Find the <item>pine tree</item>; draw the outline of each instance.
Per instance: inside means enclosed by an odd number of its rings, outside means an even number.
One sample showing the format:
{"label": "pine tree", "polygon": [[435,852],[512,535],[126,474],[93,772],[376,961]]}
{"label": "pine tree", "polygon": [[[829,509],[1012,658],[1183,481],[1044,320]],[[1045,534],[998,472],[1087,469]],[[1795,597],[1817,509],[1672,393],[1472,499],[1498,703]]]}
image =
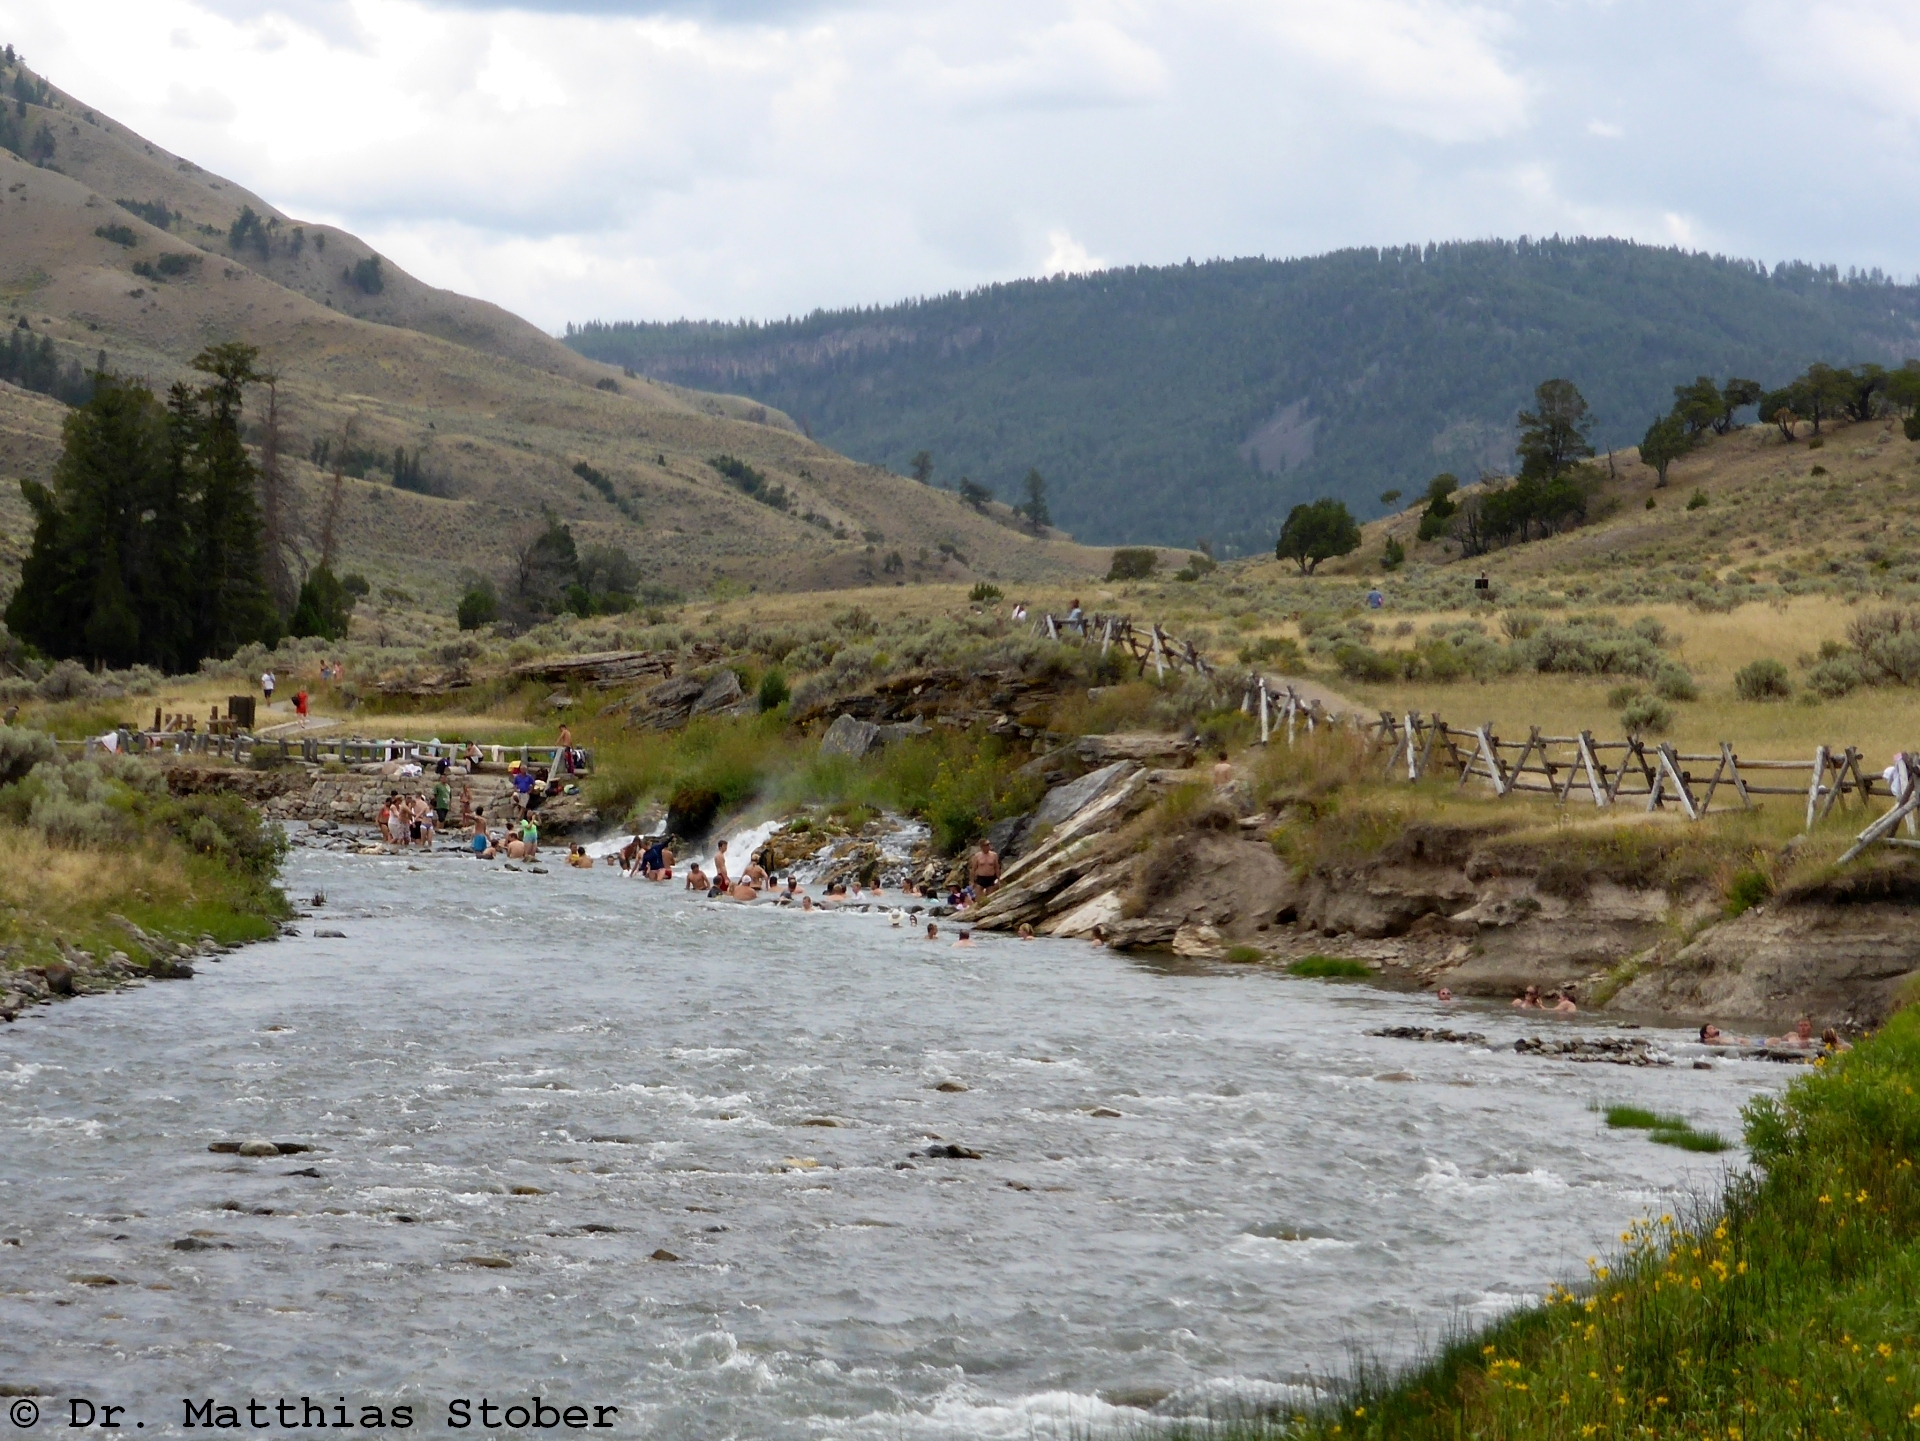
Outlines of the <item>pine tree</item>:
{"label": "pine tree", "polygon": [[239,430],[245,385],[259,378],[253,369],[256,347],[229,342],[203,351],[192,365],[213,378],[183,411],[199,478],[200,555],[197,570],[201,653],[224,656],[255,639],[273,645],[280,635],[280,621],[264,578],[260,514],[256,496],[258,472],[243,443]]}

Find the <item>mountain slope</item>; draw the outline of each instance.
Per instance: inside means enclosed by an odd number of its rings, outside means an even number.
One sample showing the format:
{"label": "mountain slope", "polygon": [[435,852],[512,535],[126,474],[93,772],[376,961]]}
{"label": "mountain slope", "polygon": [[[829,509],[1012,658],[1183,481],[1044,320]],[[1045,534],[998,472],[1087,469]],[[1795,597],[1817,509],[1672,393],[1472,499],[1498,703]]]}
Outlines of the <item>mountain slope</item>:
{"label": "mountain slope", "polygon": [[1682,380],[1732,372],[1776,384],[1814,360],[1896,362],[1920,351],[1920,290],[1803,266],[1763,267],[1606,239],[1350,250],[1294,262],[1247,259],[1019,282],[928,300],[767,324],[598,324],[569,328],[568,343],[583,354],[678,383],[733,388],[788,411],[818,438],[860,458],[902,470],[925,447],[950,485],[964,472],[1009,494],[1030,465],[1046,474],[1057,520],[1089,541],[1178,543],[1209,534],[1226,554],[1266,547],[1291,505],[1324,493],[1342,496],[1363,516],[1377,513],[1382,490],[1413,490],[1442,468],[1471,476],[1510,461],[1513,417],[1541,378],[1570,377],[1593,405],[1601,446],[1632,444]]}
{"label": "mountain slope", "polygon": [[[0,149],[0,295],[8,325],[52,342],[62,364],[105,365],[164,385],[191,376],[190,358],[209,342],[244,339],[279,376],[281,443],[294,496],[295,567],[316,561],[331,509],[337,563],[443,607],[470,571],[505,579],[515,550],[549,510],[571,524],[580,543],[618,543],[633,554],[648,585],[698,594],[719,581],[767,589],[869,583],[899,551],[898,577],[1081,574],[1106,560],[1056,536],[1040,538],[810,441],[784,416],[749,398],[701,394],[586,359],[498,307],[423,285],[344,231],[302,223],[18,70],[0,69],[0,84],[24,75],[42,103],[27,103],[15,129],[42,163]],[[26,517],[16,480],[47,478],[58,451],[62,408],[48,399],[0,386],[0,561],[24,546]],[[790,512],[751,500],[709,463],[721,454],[742,457],[794,498]],[[317,442],[354,456],[335,508],[329,472],[312,463]],[[390,482],[397,447],[417,459],[428,495],[394,488]],[[574,470],[582,463],[605,479],[609,496]]]}

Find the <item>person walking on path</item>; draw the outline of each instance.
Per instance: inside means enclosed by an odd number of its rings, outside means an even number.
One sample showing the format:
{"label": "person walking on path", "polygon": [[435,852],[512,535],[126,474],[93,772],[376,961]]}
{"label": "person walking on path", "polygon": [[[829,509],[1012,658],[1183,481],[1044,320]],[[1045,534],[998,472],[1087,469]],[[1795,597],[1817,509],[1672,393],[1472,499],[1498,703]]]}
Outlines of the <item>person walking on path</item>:
{"label": "person walking on path", "polygon": [[264,694],[264,702],[265,708],[271,708],[276,682],[272,671],[268,670],[262,674],[260,683]]}

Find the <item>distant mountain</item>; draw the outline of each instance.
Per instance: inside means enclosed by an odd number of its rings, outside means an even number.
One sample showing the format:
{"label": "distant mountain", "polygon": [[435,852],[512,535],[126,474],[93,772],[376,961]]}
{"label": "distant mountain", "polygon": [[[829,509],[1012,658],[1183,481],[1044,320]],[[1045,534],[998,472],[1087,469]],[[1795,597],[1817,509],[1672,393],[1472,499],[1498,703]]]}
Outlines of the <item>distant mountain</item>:
{"label": "distant mountain", "polygon": [[0,593],[10,589],[32,524],[18,482],[51,479],[68,405],[88,397],[95,366],[165,384],[194,376],[189,361],[210,342],[244,340],[279,377],[277,423],[289,502],[289,569],[303,574],[331,543],[335,561],[449,619],[470,571],[507,581],[521,549],[555,516],[569,524],[580,545],[614,545],[630,553],[648,592],[699,594],[718,586],[789,589],[940,579],[1031,579],[1103,570],[1107,559],[1052,534],[1034,536],[1001,508],[969,506],[828,450],[764,403],[635,378],[581,356],[528,322],[486,302],[427,286],[350,232],[294,217],[240,186],[164,149],[47,81],[8,53],[0,61],[0,374]]}
{"label": "distant mountain", "polygon": [[1514,416],[1542,378],[1569,377],[1590,401],[1601,446],[1633,445],[1677,384],[1704,372],[1780,383],[1815,360],[1897,362],[1920,352],[1920,288],[1793,262],[1777,268],[1607,238],[1349,250],[1301,260],[1242,259],[1017,282],[931,299],[768,323],[594,323],[568,328],[566,342],[583,355],[677,384],[745,393],[796,418],[815,438],[859,459],[904,471],[920,449],[934,454],[937,483],[955,486],[964,473],[1010,499],[1030,466],[1046,476],[1054,521],[1088,543],[1188,543],[1204,535],[1226,554],[1267,547],[1291,505],[1326,493],[1346,499],[1363,518],[1381,513],[1380,492],[1416,489],[1441,469],[1469,478],[1510,464]]}

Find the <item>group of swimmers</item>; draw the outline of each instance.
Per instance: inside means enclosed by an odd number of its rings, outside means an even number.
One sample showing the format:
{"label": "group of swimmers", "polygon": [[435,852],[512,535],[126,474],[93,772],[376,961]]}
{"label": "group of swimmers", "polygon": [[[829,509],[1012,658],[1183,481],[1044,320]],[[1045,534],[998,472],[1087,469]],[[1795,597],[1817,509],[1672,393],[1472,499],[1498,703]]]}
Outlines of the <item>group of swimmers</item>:
{"label": "group of swimmers", "polygon": [[1537,985],[1529,985],[1511,1002],[1512,1008],[1524,1010],[1545,1010],[1564,1014],[1578,1012],[1578,1007],[1571,987],[1563,987],[1544,996]]}
{"label": "group of swimmers", "polygon": [[[1776,1036],[1743,1036],[1726,1033],[1710,1021],[1699,1027],[1699,1040],[1703,1045],[1817,1051],[1830,1054],[1851,1050],[1851,1045],[1832,1027],[1825,1028],[1818,1039],[1814,1038],[1811,1018],[1802,1016],[1790,1032]],[[1540,1010],[1566,1014],[1578,1011],[1572,988],[1564,987],[1543,993],[1539,986],[1529,985],[1509,1004],[1517,1010]],[[1436,991],[1436,1000],[1444,1004],[1455,999],[1449,988],[1442,986]]]}
{"label": "group of swimmers", "polygon": [[1832,1026],[1825,1028],[1817,1041],[1814,1037],[1811,1017],[1802,1016],[1791,1031],[1780,1036],[1746,1037],[1726,1033],[1710,1022],[1700,1026],[1699,1037],[1702,1044],[1718,1046],[1763,1046],[1767,1048],[1822,1052],[1832,1054],[1853,1049]]}

